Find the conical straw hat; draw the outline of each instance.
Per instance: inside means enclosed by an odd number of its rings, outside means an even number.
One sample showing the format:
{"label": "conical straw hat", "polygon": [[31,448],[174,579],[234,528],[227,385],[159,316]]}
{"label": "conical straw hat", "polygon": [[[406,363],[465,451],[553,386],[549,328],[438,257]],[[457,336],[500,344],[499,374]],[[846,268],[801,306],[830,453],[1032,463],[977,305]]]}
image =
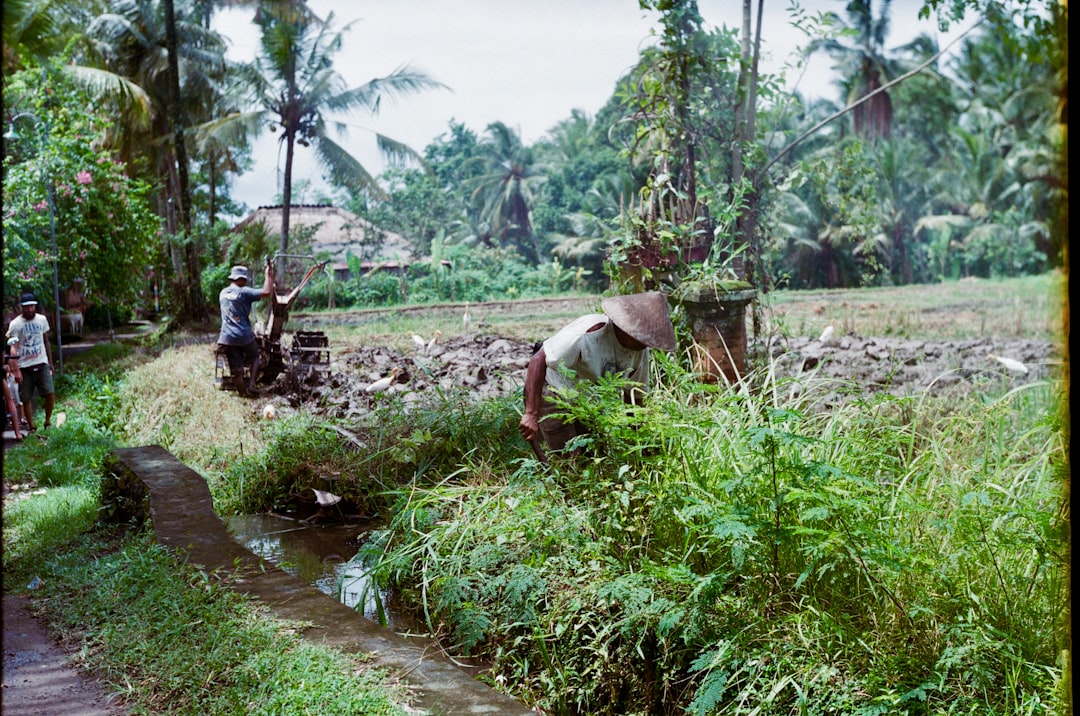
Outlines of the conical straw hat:
{"label": "conical straw hat", "polygon": [[615,296],[603,299],[601,303],[602,310],[615,325],[638,341],[650,347],[666,351],[674,351],[677,345],[666,296],[660,292],[652,291],[636,294]]}

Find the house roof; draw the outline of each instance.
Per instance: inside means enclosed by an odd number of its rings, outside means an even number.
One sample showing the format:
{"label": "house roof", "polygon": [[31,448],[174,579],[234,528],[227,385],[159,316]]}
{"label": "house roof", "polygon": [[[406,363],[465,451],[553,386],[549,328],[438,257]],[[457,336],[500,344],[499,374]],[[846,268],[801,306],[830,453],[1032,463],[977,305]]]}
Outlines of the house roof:
{"label": "house roof", "polygon": [[[290,211],[290,237],[297,228],[315,227],[310,242],[312,251],[317,255],[327,254],[337,267],[346,267],[348,251],[364,262],[383,262],[390,261],[408,263],[411,257],[411,249],[407,241],[398,234],[378,228],[368,221],[343,209],[326,204],[300,205],[293,204]],[[271,234],[280,236],[282,205],[261,206],[236,226],[234,231],[255,223],[262,223]]]}

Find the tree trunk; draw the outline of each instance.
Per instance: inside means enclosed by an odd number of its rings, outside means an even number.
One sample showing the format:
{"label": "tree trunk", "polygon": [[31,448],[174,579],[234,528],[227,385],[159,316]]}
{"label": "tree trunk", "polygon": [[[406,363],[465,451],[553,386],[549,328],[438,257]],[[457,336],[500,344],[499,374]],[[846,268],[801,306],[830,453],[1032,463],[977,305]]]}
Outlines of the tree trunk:
{"label": "tree trunk", "polygon": [[208,191],[209,195],[208,212],[208,226],[213,227],[216,222],[216,188],[217,176],[215,158],[212,154],[208,163]]}
{"label": "tree trunk", "polygon": [[166,42],[168,58],[169,91],[167,115],[173,132],[174,150],[177,167],[181,226],[185,237],[185,248],[184,274],[180,283],[183,288],[179,319],[180,323],[204,321],[206,317],[204,302],[201,295],[197,241],[192,232],[191,203],[188,158],[184,133],[185,125],[181,106],[178,61],[178,42],[173,0],[166,0],[163,4],[165,15]]}
{"label": "tree trunk", "polygon": [[[751,32],[752,0],[743,0],[740,63],[737,91],[738,101],[735,108],[735,127],[736,137],[732,144],[731,170],[732,178],[732,192],[740,191],[745,172],[743,153],[748,138],[747,134],[748,110],[750,98],[751,70]],[[745,252],[739,250],[748,243],[744,226],[746,218],[745,210],[737,216],[733,250],[735,255],[734,266],[737,275],[740,279],[747,280],[747,272]]]}
{"label": "tree trunk", "polygon": [[900,265],[900,278],[902,285],[908,285],[912,283],[913,272],[911,262],[908,256],[907,247],[904,236],[903,226],[902,222],[896,221],[893,227],[893,241],[897,254],[897,259]]}
{"label": "tree trunk", "polygon": [[282,221],[279,251],[282,256],[278,261],[277,269],[279,276],[284,276],[285,264],[286,260],[283,256],[288,253],[289,243],[290,216],[292,188],[292,174],[295,146],[295,132],[288,127],[285,132],[286,150],[285,170],[284,175],[282,196],[283,200],[282,213]]}

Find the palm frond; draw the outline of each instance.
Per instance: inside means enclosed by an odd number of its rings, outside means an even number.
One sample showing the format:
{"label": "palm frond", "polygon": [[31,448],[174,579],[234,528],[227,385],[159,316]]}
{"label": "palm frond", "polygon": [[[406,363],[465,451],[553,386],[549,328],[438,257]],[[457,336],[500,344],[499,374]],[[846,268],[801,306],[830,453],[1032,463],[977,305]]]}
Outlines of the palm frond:
{"label": "palm frond", "polygon": [[342,147],[324,134],[317,137],[314,145],[317,161],[326,174],[327,178],[332,184],[351,189],[361,188],[381,198],[385,198],[385,192],[375,179],[358,160]]}
{"label": "palm frond", "polygon": [[376,139],[379,150],[388,161],[396,163],[416,163],[420,165],[424,165],[424,161],[422,155],[410,147],[403,143],[380,133],[376,133]]}
{"label": "palm frond", "polygon": [[396,69],[387,76],[373,79],[361,86],[341,93],[327,99],[326,105],[329,110],[342,111],[359,108],[368,110],[373,114],[377,114],[382,100],[405,97],[427,89],[450,89],[448,86],[431,78],[424,73],[412,70],[407,64]]}
{"label": "palm frond", "polygon": [[943,215],[929,215],[920,217],[916,222],[913,229],[913,234],[917,236],[921,231],[926,230],[936,232],[944,230],[959,229],[964,229],[970,226],[972,222],[970,218],[966,216],[953,214],[947,214]]}
{"label": "palm frond", "polygon": [[266,122],[266,111],[243,112],[245,113],[234,112],[199,125],[193,128],[196,144],[200,152],[206,152],[215,147],[230,146],[238,146],[247,142],[249,137],[257,135],[261,127]]}
{"label": "palm frond", "polygon": [[129,113],[136,126],[143,128],[148,127],[152,113],[152,104],[151,99],[144,89],[134,82],[122,76],[105,70],[79,65],[64,65],[61,69],[74,82],[94,96],[116,103],[118,109],[125,114]]}

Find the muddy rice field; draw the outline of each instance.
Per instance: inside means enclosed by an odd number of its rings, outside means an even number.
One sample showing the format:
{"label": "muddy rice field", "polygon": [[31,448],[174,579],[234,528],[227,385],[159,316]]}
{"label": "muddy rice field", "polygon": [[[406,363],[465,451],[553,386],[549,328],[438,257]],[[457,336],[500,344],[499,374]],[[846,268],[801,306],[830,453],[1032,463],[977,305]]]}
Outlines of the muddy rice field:
{"label": "muddy rice field", "polygon": [[[801,332],[815,331],[813,336],[773,330],[768,338],[755,339],[751,330],[746,368],[751,381],[776,380],[790,396],[804,395],[819,409],[884,392],[897,396],[925,394],[950,396],[1022,386],[1059,375],[1063,351],[1053,341],[1027,337],[940,338],[941,330],[928,325],[921,330],[917,322],[942,311],[941,303],[898,317],[909,324],[904,337],[861,335],[859,324],[842,313],[843,302],[831,302],[841,312],[831,317],[811,302],[800,304],[806,316],[822,319],[800,324]],[[480,323],[470,332],[436,340],[432,345],[418,346],[405,339],[368,340],[364,345],[331,343],[331,366],[300,384],[279,380],[273,389],[278,401],[340,419],[363,418],[384,395],[399,395],[405,406],[435,394],[463,388],[478,399],[519,392],[536,343],[566,321],[551,317],[554,312],[535,304],[485,304],[474,309],[511,320],[513,312],[531,310],[550,317],[548,323],[538,323],[527,340],[512,321],[495,320]],[[979,321],[979,311],[973,308],[967,316],[959,307],[952,312],[952,320]],[[570,306],[568,316],[593,310],[585,303]],[[819,332],[821,323],[833,325],[833,336],[823,339]],[[369,392],[369,387],[381,380],[390,384],[380,392]],[[428,312],[459,311],[460,307],[428,308]],[[688,337],[680,335],[680,350],[687,350]],[[348,314],[330,319],[338,323],[349,320]]]}

